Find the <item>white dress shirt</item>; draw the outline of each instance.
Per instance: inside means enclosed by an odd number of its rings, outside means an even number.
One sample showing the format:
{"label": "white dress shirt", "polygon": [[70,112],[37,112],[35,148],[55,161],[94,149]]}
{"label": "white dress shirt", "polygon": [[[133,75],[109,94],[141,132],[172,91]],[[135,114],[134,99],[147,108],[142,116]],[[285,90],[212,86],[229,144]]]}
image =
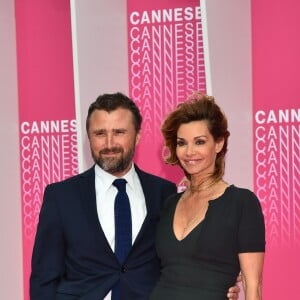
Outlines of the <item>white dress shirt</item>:
{"label": "white dress shirt", "polygon": [[[98,217],[107,240],[112,250],[114,251],[115,243],[115,232],[114,209],[114,203],[117,192],[117,188],[111,184],[118,178],[106,172],[97,165],[95,165],[95,180],[96,200]],[[145,198],[139,178],[135,170],[134,165],[132,165],[131,170],[121,178],[125,178],[127,182],[126,187],[126,191],[128,195],[131,209],[132,227],[132,243],[134,243],[143,223],[147,213]],[[103,299],[110,300],[111,298],[111,292]]]}

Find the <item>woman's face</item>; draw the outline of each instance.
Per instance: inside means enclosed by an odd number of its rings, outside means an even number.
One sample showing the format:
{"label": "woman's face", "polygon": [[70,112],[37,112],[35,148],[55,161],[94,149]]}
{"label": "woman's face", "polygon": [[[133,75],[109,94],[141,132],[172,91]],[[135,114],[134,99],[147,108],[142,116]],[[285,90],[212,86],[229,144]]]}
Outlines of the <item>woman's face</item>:
{"label": "woman's face", "polygon": [[215,168],[215,164],[216,156],[222,149],[224,142],[223,138],[221,141],[216,142],[210,132],[207,125],[207,121],[194,121],[185,124],[181,124],[177,132],[177,141],[176,154],[181,166],[186,172],[192,176],[197,175],[202,176],[206,176],[213,173]]}

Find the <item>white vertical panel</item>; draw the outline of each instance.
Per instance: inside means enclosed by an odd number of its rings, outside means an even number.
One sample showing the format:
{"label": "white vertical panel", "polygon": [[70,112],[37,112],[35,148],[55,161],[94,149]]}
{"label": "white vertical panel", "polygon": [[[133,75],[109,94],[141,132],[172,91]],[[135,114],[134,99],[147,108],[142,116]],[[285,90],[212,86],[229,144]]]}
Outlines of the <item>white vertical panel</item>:
{"label": "white vertical panel", "polygon": [[90,166],[92,162],[85,129],[85,120],[89,104],[96,99],[97,95],[107,92],[113,92],[120,91],[128,94],[128,77],[127,44],[126,1],[112,0],[108,1],[102,0],[71,0],[72,28],[74,58],[75,84],[76,114],[79,126],[78,134],[79,150],[78,148],[79,162],[79,170],[81,171]]}
{"label": "white vertical panel", "polygon": [[205,70],[206,86],[206,90],[207,94],[212,95],[212,90],[211,71],[210,56],[209,45],[210,47],[209,42],[207,24],[207,23],[206,1],[207,0],[202,0],[200,1],[201,13],[202,26],[203,38],[204,60],[205,60],[204,65],[205,63]]}
{"label": "white vertical panel", "polygon": [[237,185],[253,189],[253,173],[252,108],[252,71],[251,48],[251,21],[250,0],[230,0],[226,1],[222,0],[203,0],[200,4],[204,6],[205,14],[204,34],[206,34],[205,40],[208,44],[205,49],[208,51],[205,58],[208,63],[207,78],[212,81],[207,83],[208,88],[208,92],[215,96],[216,100],[224,110],[228,118],[231,135],[229,139],[229,149],[226,161],[226,171],[225,176],[228,181]]}
{"label": "white vertical panel", "polygon": [[0,189],[1,193],[0,204],[0,239],[1,243],[0,252],[0,295],[1,299],[12,299],[16,300],[23,299],[22,258],[21,229],[21,213],[20,178],[18,132],[18,110],[17,87],[16,55],[15,32],[15,24],[14,1],[8,0],[1,0],[0,5],[0,97],[0,136],[1,140],[0,153]]}

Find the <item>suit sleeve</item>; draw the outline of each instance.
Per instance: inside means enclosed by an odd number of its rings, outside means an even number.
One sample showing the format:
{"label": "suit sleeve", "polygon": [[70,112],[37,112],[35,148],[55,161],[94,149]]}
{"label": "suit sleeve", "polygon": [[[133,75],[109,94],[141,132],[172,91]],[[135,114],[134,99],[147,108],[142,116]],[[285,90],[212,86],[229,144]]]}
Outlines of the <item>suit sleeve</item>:
{"label": "suit sleeve", "polygon": [[168,186],[167,190],[164,197],[166,198],[164,199],[166,199],[175,194],[177,194],[177,186],[173,183],[169,183]]}
{"label": "suit sleeve", "polygon": [[39,221],[36,234],[32,257],[32,269],[30,279],[30,300],[53,300],[55,297],[57,286],[64,271],[64,257],[65,247],[61,222],[57,205],[57,200],[55,194],[55,185],[50,185],[45,188],[43,202],[39,217]]}

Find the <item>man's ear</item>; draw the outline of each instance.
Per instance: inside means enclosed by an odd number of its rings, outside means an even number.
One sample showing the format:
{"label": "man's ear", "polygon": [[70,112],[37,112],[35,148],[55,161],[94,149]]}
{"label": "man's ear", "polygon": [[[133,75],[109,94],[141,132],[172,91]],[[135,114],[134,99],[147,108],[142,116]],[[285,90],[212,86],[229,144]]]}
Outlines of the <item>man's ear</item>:
{"label": "man's ear", "polygon": [[135,146],[137,146],[139,144],[141,136],[141,131],[140,129],[137,133],[136,137],[136,141]]}

